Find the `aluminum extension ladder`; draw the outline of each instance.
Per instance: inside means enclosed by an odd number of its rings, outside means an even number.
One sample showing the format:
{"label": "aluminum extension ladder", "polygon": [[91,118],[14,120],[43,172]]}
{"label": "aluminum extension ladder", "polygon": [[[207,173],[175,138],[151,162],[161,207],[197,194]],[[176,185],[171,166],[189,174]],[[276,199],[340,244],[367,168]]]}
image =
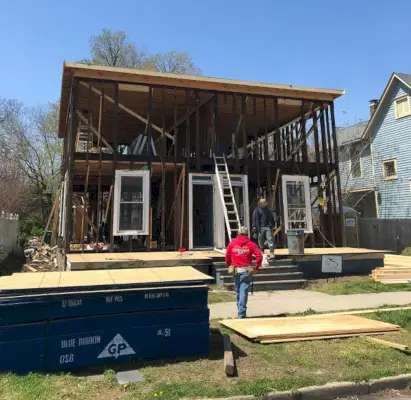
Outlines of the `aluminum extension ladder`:
{"label": "aluminum extension ladder", "polygon": [[234,232],[238,233],[240,225],[240,220],[233,191],[229,172],[225,156],[217,156],[213,155],[215,166],[215,172],[219,190],[220,198],[222,203],[224,215],[228,235],[230,242],[232,239],[232,233]]}

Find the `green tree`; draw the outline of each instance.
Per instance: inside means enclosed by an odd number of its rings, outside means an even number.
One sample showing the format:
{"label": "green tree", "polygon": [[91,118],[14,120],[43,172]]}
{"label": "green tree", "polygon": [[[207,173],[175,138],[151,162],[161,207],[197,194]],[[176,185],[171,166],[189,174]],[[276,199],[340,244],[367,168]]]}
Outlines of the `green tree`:
{"label": "green tree", "polygon": [[150,54],[137,47],[128,37],[124,31],[113,31],[109,29],[103,29],[101,33],[90,38],[90,57],[79,61],[86,64],[143,69],[164,72],[201,75],[201,71],[195,64],[191,57],[187,52],[171,51],[164,53]]}
{"label": "green tree", "polygon": [[[25,108],[21,105],[14,107],[14,112],[6,114],[3,110],[4,117],[0,122],[0,171],[3,175],[3,179],[9,182],[15,182],[15,185],[9,185],[9,194],[14,193],[7,206],[11,212],[27,213],[31,211],[39,216],[44,224],[51,209],[52,202],[60,181],[60,171],[62,148],[62,142],[57,138],[58,118],[58,103],[49,103],[47,107]],[[24,199],[24,205],[16,206]],[[19,187],[20,191],[15,192]],[[16,211],[16,207],[21,209]]]}
{"label": "green tree", "polygon": [[173,73],[183,74],[198,75],[202,75],[202,71],[195,65],[190,55],[187,52],[171,51],[166,53],[160,53],[153,55],[149,56],[143,61],[141,65],[141,69],[153,70],[155,71]]}

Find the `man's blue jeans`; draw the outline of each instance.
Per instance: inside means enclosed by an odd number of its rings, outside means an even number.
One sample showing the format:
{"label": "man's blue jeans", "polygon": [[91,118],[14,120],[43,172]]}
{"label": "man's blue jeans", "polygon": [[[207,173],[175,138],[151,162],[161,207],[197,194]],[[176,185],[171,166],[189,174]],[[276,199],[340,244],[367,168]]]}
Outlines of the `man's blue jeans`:
{"label": "man's blue jeans", "polygon": [[258,241],[261,251],[264,251],[264,246],[265,240],[267,240],[269,249],[271,253],[273,253],[275,248],[273,240],[272,231],[272,229],[268,227],[262,227],[264,228],[260,228],[260,230],[258,233]]}
{"label": "man's blue jeans", "polygon": [[243,272],[235,275],[234,278],[236,292],[237,306],[238,314],[238,318],[243,319],[241,318],[246,318],[247,303],[248,297],[248,292],[250,284],[251,279],[247,272]]}

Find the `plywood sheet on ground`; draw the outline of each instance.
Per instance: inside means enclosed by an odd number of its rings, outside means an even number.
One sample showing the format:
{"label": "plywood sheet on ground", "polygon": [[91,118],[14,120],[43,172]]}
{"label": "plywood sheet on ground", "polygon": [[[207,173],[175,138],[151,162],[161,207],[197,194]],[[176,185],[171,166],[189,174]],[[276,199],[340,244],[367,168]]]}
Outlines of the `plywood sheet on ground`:
{"label": "plywood sheet on ground", "polygon": [[113,270],[79,271],[52,272],[24,273],[16,273],[11,276],[0,278],[0,291],[5,290],[19,290],[45,288],[86,287],[105,285],[124,285],[136,283],[137,284],[158,284],[170,282],[208,282],[212,278],[191,267],[183,267],[157,268],[144,268]]}
{"label": "plywood sheet on ground", "polygon": [[238,319],[226,320],[221,321],[221,324],[235,331],[248,338],[258,340],[274,340],[295,338],[316,337],[332,335],[357,334],[365,334],[374,332],[397,331],[399,327],[395,325],[351,315],[313,315],[315,316],[272,318]]}

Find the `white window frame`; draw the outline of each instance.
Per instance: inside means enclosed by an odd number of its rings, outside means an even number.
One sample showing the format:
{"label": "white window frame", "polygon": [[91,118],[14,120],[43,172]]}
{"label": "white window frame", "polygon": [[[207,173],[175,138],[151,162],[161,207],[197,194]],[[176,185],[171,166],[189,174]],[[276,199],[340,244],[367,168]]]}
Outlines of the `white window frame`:
{"label": "white window frame", "polygon": [[[115,173],[114,202],[113,207],[114,212],[113,219],[113,234],[116,236],[124,236],[149,235],[149,220],[150,198],[149,200],[150,193],[149,189],[150,181],[150,175],[149,171],[123,170],[116,170]],[[143,222],[141,230],[119,230],[120,205],[121,183],[121,177],[143,177]]]}
{"label": "white window frame", "polygon": [[[196,250],[193,246],[193,192],[195,184],[204,184],[213,186],[213,215],[214,237],[214,248],[222,249],[226,247],[225,238],[225,224],[223,208],[218,188],[217,178],[215,174],[191,173],[189,175],[189,235],[189,250]],[[232,187],[243,187],[244,223],[250,230],[249,219],[250,221],[248,191],[248,176],[234,174],[230,176],[232,183]]]}
{"label": "white window frame", "polygon": [[[408,95],[404,95],[406,96],[402,96],[395,99],[395,111],[396,119],[400,119],[408,116],[411,115],[411,113],[410,100]],[[399,109],[398,104],[398,103],[404,101],[402,100],[406,100],[408,107],[408,111],[405,113],[400,115],[398,112]]]}
{"label": "white window frame", "polygon": [[[382,161],[382,169],[383,179],[387,181],[390,180],[394,180],[398,179],[398,173],[397,164],[397,160],[395,159],[387,159]],[[393,162],[394,164],[396,174],[392,176],[386,176],[385,171],[385,164],[389,162]]]}
{"label": "white window frame", "polygon": [[288,204],[286,187],[288,182],[302,182],[304,186],[304,194],[306,201],[305,208],[307,229],[304,229],[304,233],[313,233],[312,214],[310,187],[309,177],[301,175],[283,175],[282,178],[283,207],[284,211],[284,221],[285,231],[287,234],[289,221],[288,216]]}

